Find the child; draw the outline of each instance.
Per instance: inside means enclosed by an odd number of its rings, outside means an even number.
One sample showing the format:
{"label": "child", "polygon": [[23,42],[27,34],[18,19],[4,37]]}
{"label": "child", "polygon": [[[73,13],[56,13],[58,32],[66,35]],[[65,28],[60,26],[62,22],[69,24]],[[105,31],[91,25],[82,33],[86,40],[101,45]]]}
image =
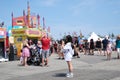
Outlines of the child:
{"label": "child", "polygon": [[112,47],[112,43],[111,45],[110,41],[108,41],[107,48],[107,60],[110,60],[111,59]]}
{"label": "child", "polygon": [[21,55],[20,60],[20,64],[23,65],[23,61],[22,52],[22,48],[21,50]]}
{"label": "child", "polygon": [[64,58],[67,63],[69,72],[66,74],[66,77],[73,77],[73,68],[71,60],[72,60],[72,57],[74,53],[74,51],[72,47],[72,38],[69,34],[67,37],[66,35],[66,43],[64,47],[63,48]]}

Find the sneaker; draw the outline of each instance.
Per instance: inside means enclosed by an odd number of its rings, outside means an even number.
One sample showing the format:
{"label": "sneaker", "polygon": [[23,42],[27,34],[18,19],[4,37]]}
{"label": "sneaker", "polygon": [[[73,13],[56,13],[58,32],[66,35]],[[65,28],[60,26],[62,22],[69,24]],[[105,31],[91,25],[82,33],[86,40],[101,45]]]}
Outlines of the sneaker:
{"label": "sneaker", "polygon": [[64,60],[64,58],[61,59]]}
{"label": "sneaker", "polygon": [[42,67],[44,67],[43,63],[41,66]]}
{"label": "sneaker", "polygon": [[68,73],[67,72],[66,77],[71,78],[73,77],[73,73]]}
{"label": "sneaker", "polygon": [[46,62],[44,66],[49,67],[49,66]]}

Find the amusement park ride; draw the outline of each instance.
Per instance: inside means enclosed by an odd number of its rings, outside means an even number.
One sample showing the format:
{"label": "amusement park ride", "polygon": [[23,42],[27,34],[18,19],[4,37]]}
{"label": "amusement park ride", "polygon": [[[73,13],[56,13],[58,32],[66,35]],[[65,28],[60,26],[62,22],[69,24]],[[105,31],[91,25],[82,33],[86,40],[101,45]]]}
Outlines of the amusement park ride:
{"label": "amusement park ride", "polygon": [[[1,44],[4,45],[4,50],[3,48],[4,54],[5,56],[6,54],[6,44],[7,42],[7,45],[11,43],[11,42],[15,43],[14,44],[17,48],[17,57],[19,58],[21,54],[19,53],[21,53],[22,45],[23,41],[26,39],[40,40],[43,35],[50,34],[50,30],[49,26],[47,30],[45,30],[45,26],[44,17],[43,20],[43,29],[40,25],[40,16],[38,15],[32,15],[30,14],[30,10],[29,1],[27,4],[27,16],[24,10],[23,11],[23,16],[15,17],[14,18],[13,13],[12,13],[11,17],[12,15],[12,31],[11,29],[12,36],[10,37],[13,37],[13,41],[11,41],[7,40],[6,42],[6,36],[4,33],[6,32],[6,29],[0,28],[0,36],[1,38],[1,33],[3,33],[2,36],[2,40],[0,37],[0,41],[4,41],[5,42]],[[20,26],[20,28],[13,28],[16,26]],[[4,32],[1,32],[2,31]]]}

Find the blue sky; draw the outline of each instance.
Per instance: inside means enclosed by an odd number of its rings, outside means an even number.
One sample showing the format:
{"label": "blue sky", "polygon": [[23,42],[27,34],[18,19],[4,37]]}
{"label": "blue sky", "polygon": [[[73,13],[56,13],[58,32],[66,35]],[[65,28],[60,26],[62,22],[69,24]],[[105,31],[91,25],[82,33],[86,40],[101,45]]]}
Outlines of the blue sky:
{"label": "blue sky", "polygon": [[[91,32],[95,32],[96,34],[105,35],[110,34],[108,33],[113,33],[116,35],[120,33],[120,0],[0,0],[0,21],[4,21],[6,26],[10,26],[11,24],[11,12],[13,12],[15,17],[23,15],[23,10],[27,10],[27,1],[29,1],[31,10],[31,13],[39,14],[40,16],[45,18],[45,23],[47,27],[50,26],[52,35],[55,39],[62,38],[60,37],[64,35],[65,31],[67,35],[69,33],[67,32],[74,33],[72,32],[77,32],[78,35],[80,31],[84,34],[82,35],[87,35]],[[43,25],[42,22],[42,18],[41,21],[41,26]]]}

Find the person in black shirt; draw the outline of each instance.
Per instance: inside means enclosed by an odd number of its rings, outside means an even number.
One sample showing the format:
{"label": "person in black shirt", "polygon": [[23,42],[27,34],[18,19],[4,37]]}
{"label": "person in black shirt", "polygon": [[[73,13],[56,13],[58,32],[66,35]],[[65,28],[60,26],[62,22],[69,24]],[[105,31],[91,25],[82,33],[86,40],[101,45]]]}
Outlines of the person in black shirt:
{"label": "person in black shirt", "polygon": [[102,41],[103,46],[104,56],[106,55],[106,51],[108,42],[108,39],[106,38],[103,40]]}
{"label": "person in black shirt", "polygon": [[94,48],[95,48],[94,44],[94,40],[92,39],[91,39],[89,44],[90,50],[90,55],[94,55]]}
{"label": "person in black shirt", "polygon": [[96,42],[96,48],[98,51],[101,56],[101,54],[102,42],[99,37],[98,40]]}
{"label": "person in black shirt", "polygon": [[10,47],[9,51],[10,49],[9,54],[9,61],[14,61],[14,48],[12,43],[11,42]]}

